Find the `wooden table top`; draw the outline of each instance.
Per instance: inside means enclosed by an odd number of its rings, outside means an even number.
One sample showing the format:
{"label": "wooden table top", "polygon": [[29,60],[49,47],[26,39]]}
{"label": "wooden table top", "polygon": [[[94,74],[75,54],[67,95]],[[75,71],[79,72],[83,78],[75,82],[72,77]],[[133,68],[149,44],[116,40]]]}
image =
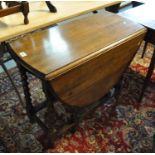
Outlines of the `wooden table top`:
{"label": "wooden table top", "polygon": [[150,3],[147,2],[147,3],[134,8],[128,10],[123,12],[119,13],[120,15],[125,17],[131,20],[141,24],[148,28],[155,30],[155,14],[154,16],[155,12],[155,3],[152,2]]}
{"label": "wooden table top", "polygon": [[120,42],[125,42],[134,35],[144,32],[144,28],[140,25],[132,22],[124,18],[114,14],[106,12],[101,14],[97,14],[79,19],[63,25],[57,26],[44,30],[27,35],[10,43],[10,44],[16,55],[18,57],[25,63],[30,66],[35,70],[43,74],[49,78],[53,78],[58,75],[63,73],[70,69],[75,67],[80,64],[98,55],[102,52],[115,46],[120,44]]}
{"label": "wooden table top", "polygon": [[16,37],[16,36],[36,30],[40,28],[46,27],[57,23],[73,17],[77,16],[99,9],[115,4],[119,3],[119,1],[77,1],[73,2],[69,1],[52,1],[52,2],[56,7],[58,11],[57,13],[50,13],[45,3],[43,2],[30,2],[30,12],[28,16],[29,18],[29,22],[31,22],[27,25],[23,25],[23,17],[22,13],[18,13],[4,17],[0,18],[0,42]]}

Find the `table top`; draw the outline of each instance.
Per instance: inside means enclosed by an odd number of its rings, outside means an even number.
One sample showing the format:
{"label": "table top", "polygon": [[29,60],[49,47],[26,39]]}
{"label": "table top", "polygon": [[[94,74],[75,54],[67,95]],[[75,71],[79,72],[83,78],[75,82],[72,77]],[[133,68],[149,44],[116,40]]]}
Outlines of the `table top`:
{"label": "table top", "polygon": [[29,24],[28,25],[24,25],[23,21],[23,17],[22,13],[18,13],[14,14],[4,17],[0,18],[0,42],[16,37],[16,36],[36,30],[40,28],[46,27],[57,23],[73,17],[77,16],[99,9],[115,4],[119,3],[119,1],[74,1],[76,2],[68,1],[52,1],[52,4],[57,8],[58,12],[56,13],[50,13],[47,6],[46,6],[45,2],[29,2],[30,7],[30,11],[28,16],[29,20]]}
{"label": "table top", "polygon": [[97,14],[79,19],[63,25],[57,26],[47,29],[30,34],[24,36],[24,37],[11,42],[10,44],[16,55],[19,59],[25,63],[30,66],[36,71],[43,74],[49,76],[47,77],[53,78],[58,75],[70,69],[75,67],[80,64],[88,60],[104,51],[113,47],[119,44],[126,41],[134,35],[144,32],[144,28],[143,27],[115,14],[109,13],[105,11],[105,12],[101,14]]}
{"label": "table top", "polygon": [[134,8],[128,10],[123,12],[119,13],[120,15],[125,17],[131,20],[141,24],[148,28],[155,30],[155,4],[154,2],[150,3],[147,2],[147,3]]}

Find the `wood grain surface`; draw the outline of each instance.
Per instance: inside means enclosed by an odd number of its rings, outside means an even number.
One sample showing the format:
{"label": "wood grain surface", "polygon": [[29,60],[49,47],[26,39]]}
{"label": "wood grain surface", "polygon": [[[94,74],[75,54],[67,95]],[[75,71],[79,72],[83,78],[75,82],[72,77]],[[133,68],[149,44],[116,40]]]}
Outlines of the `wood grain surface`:
{"label": "wood grain surface", "polygon": [[[64,25],[58,26],[28,35],[22,38],[16,40],[10,43],[15,55],[23,62],[30,66],[33,70],[44,74],[46,80],[50,81],[51,88],[60,100],[67,104],[77,106],[85,106],[99,99],[107,93],[118,81],[123,72],[135,54],[145,34],[146,30],[143,26],[134,23],[122,17],[105,11],[104,13],[94,15],[73,21]],[[26,56],[20,54],[24,52]]]}

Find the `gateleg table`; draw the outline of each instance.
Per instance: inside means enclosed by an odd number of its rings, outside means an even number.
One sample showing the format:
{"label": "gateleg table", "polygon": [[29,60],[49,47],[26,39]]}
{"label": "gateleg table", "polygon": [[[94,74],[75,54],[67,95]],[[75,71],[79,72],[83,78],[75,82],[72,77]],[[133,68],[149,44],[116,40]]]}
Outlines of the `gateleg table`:
{"label": "gateleg table", "polygon": [[[57,26],[33,33],[9,42],[7,46],[10,52],[17,62],[21,72],[23,85],[26,97],[27,105],[27,111],[31,120],[33,121],[37,121],[45,131],[49,132],[51,128],[48,128],[58,121],[58,119],[51,121],[55,117],[49,118],[48,124],[43,124],[37,116],[35,115],[36,111],[32,104],[31,96],[29,92],[28,83],[26,72],[30,73],[41,79],[43,85],[43,89],[46,95],[49,113],[54,113],[54,101],[60,101],[66,109],[70,112],[70,116],[66,123],[72,122],[71,125],[74,124],[74,128],[75,130],[79,122],[87,112],[93,109],[99,104],[104,103],[102,99],[108,98],[109,91],[114,89],[118,90],[118,84],[124,71],[125,71],[133,58],[143,39],[146,31],[144,27],[138,24],[136,24],[126,19],[114,14],[105,11],[101,14],[96,14],[67,23],[63,25]],[[64,129],[62,125],[60,128],[63,133]],[[114,91],[116,95],[118,91]],[[59,136],[61,132],[57,132]],[[53,133],[56,133],[53,128]],[[52,134],[53,137],[56,134]]]}

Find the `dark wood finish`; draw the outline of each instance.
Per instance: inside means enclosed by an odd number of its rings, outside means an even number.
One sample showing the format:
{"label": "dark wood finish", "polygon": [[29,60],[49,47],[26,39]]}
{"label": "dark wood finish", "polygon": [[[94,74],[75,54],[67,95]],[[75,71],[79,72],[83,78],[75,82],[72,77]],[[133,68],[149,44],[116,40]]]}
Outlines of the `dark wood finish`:
{"label": "dark wood finish", "polygon": [[[107,92],[118,80],[124,68],[132,58],[139,44],[142,39],[144,33],[144,29],[140,26],[133,23],[116,15],[109,13],[105,12],[104,14],[99,14],[83,19],[78,20],[68,24],[62,26],[58,26],[45,30],[28,35],[13,42],[11,46],[14,50],[13,54],[16,56],[17,61],[20,61],[24,67],[32,73],[38,75],[38,73],[42,74],[41,79],[45,79],[51,82],[51,86],[59,98],[66,103],[71,105],[82,106],[89,104],[97,100]],[[26,56],[24,57],[21,56],[21,51],[25,52]],[[125,54],[122,55],[121,51],[126,51]],[[111,34],[111,28],[115,32]],[[99,90],[95,93],[92,93],[94,90]],[[122,45],[119,44],[122,39]],[[131,48],[126,48],[127,46],[131,46]],[[109,69],[105,69],[107,65]],[[88,68],[92,68],[89,72]],[[102,72],[102,68],[104,68],[104,72]],[[84,95],[80,95],[82,91]],[[112,28],[115,24],[115,29]],[[99,91],[104,88],[104,91]],[[61,47],[57,44],[60,43]],[[105,19],[103,21],[99,19]],[[131,40],[128,38],[132,38]],[[84,40],[81,42],[79,41]]]}
{"label": "dark wood finish", "polygon": [[131,60],[135,54],[139,46],[138,42],[139,43],[142,39],[144,35],[141,35],[123,44],[116,47],[114,47],[106,52],[104,50],[100,52],[100,54],[94,58],[85,62],[77,67],[58,77],[53,80],[51,80],[51,86],[55,92],[64,103],[76,106],[85,106],[94,102],[98,100],[108,92],[118,81],[124,70]]}
{"label": "dark wood finish", "polygon": [[[144,36],[144,29],[140,26],[133,23],[116,15],[109,13],[105,12],[104,14],[97,14],[93,16],[85,18],[85,20],[81,19],[65,25],[57,27],[57,26],[50,29],[39,32],[23,37],[11,44],[11,45],[19,59],[23,59],[24,63],[29,65],[34,72],[38,72],[43,74],[47,80],[49,80],[54,91],[57,96],[65,103],[70,105],[83,106],[87,105],[97,100],[106,94],[118,80],[124,69],[128,63],[133,57],[141,41]],[[28,56],[22,57],[21,55],[21,51],[25,53]],[[122,38],[124,40],[121,46],[119,42]],[[113,29],[114,33],[111,33],[111,29]],[[115,29],[112,28],[115,24]],[[133,38],[130,41],[129,37]],[[104,18],[104,21],[100,20]],[[83,29],[79,28],[83,26]],[[134,33],[134,36],[130,36]],[[129,46],[131,48],[125,48]],[[91,67],[91,70],[87,69]],[[60,47],[58,43],[61,45]]]}
{"label": "dark wood finish", "polygon": [[[142,58],[144,56],[146,48],[148,43],[151,43],[155,45],[155,32],[154,11],[154,4],[152,3],[148,4],[144,4],[135,8],[129,10],[124,12],[120,13],[120,15],[134,21],[139,23],[146,27],[147,29],[147,33],[144,39],[145,40],[145,44],[144,49],[142,54]],[[143,85],[139,100],[140,101],[142,100],[144,93],[145,90],[150,80],[154,65],[155,59],[155,55],[154,57],[155,49],[152,57],[150,65],[149,64],[148,72],[144,81],[144,85]]]}
{"label": "dark wood finish", "polygon": [[119,10],[121,3],[119,3],[114,5],[113,5],[105,8],[105,10],[110,12],[117,13],[119,12]]}
{"label": "dark wood finish", "polygon": [[[91,55],[93,58],[94,52],[98,53],[98,50],[105,50],[118,43],[122,39],[126,39],[135,32],[135,33],[139,31],[141,27],[138,25],[111,13],[106,12],[102,14],[96,14],[92,16],[86,18],[77,20],[65,25],[60,26],[56,26],[47,30],[41,31],[42,32],[37,32],[32,35],[28,35],[13,42],[11,45],[15,52],[14,53],[21,61],[30,66],[31,66],[31,70],[40,72],[48,78],[46,79],[51,79],[67,71],[68,69],[73,68],[79,64],[83,63],[85,61],[89,60]],[[24,57],[20,56],[21,52],[25,52],[27,56]],[[111,28],[114,31],[111,34]]]}
{"label": "dark wood finish", "polygon": [[3,17],[14,13],[21,12],[21,8],[20,5],[15,6],[10,8],[0,10],[0,17]]}
{"label": "dark wood finish", "polygon": [[24,16],[24,24],[28,24],[29,23],[28,16],[29,10],[29,6],[28,2],[23,1],[22,3],[21,1],[21,9]]}
{"label": "dark wood finish", "polygon": [[[4,1],[8,7],[9,8],[4,9],[2,8],[1,3],[0,1],[0,17],[2,17],[16,13],[21,12],[22,12],[22,13],[24,17],[24,24],[28,24],[29,22],[28,18],[29,8],[29,3],[25,1],[18,2],[16,1]],[[49,1],[45,1],[47,6],[48,7],[50,12],[55,12],[53,13],[57,12],[57,10],[55,6]]]}
{"label": "dark wood finish", "polygon": [[[49,29],[34,33],[13,41],[8,45],[10,52],[20,66],[22,75],[25,92],[26,96],[31,95],[26,91],[29,91],[27,80],[24,73],[29,72],[39,77],[43,82],[44,90],[48,101],[52,100],[52,103],[48,103],[49,114],[54,114],[47,123],[48,133],[52,140],[61,135],[65,129],[61,126],[56,126],[59,131],[55,136],[55,131],[51,129],[54,124],[57,124],[58,119],[51,120],[56,116],[59,118],[61,117],[54,113],[54,101],[58,101],[62,102],[66,110],[70,111],[71,115],[67,122],[75,130],[79,122],[85,114],[99,105],[106,99],[110,97],[109,93],[110,89],[117,85],[124,71],[129,64],[135,54],[137,49],[142,41],[146,31],[144,27],[131,22],[114,14],[105,11],[103,14],[97,14],[74,21],[67,24],[50,28]],[[47,127],[42,124],[35,115],[31,114],[45,131]],[[29,97],[28,97],[26,102],[31,106],[31,102]],[[32,106],[27,110],[33,109]]]}
{"label": "dark wood finish", "polygon": [[21,76],[23,87],[24,92],[25,96],[26,104],[26,108],[28,116],[31,122],[34,122],[34,119],[33,114],[35,114],[34,108],[33,108],[31,96],[29,88],[28,78],[26,74],[25,69],[23,68],[19,65],[18,64],[19,71],[20,69]]}
{"label": "dark wood finish", "polygon": [[55,6],[49,1],[45,1],[50,11],[51,12],[55,12],[53,13],[57,12],[57,10]]}
{"label": "dark wood finish", "polygon": [[8,8],[4,9],[3,10],[1,6],[0,13],[0,17],[2,17],[16,13],[21,12],[23,13],[24,17],[24,24],[28,24],[29,23],[28,19],[29,7],[28,2],[25,1],[21,2],[13,2],[10,1],[6,2],[8,6]]}
{"label": "dark wood finish", "polygon": [[[63,116],[62,116],[63,118],[58,117],[58,114],[56,117],[55,114],[50,112],[53,111],[53,104],[49,104],[47,108],[47,112],[46,116],[47,120],[46,123],[48,127],[49,130],[48,130],[50,134],[47,136],[46,143],[45,145],[48,146],[54,145],[55,144],[51,142],[53,142],[65,133],[69,131],[69,132],[73,133],[76,131],[80,121],[88,114],[90,114],[90,112],[92,112],[99,106],[107,102],[110,98],[115,97],[116,99],[116,101],[111,110],[109,110],[110,115],[113,115],[113,108],[115,108],[117,104],[118,103],[119,103],[118,97],[120,90],[122,81],[120,80],[118,84],[113,88],[113,93],[111,93],[111,91],[104,95],[101,99],[97,101],[92,104],[85,106],[80,107],[74,106],[70,106],[66,104],[63,104],[65,109],[69,114],[70,112],[70,116],[71,117],[67,118],[67,123],[65,120]],[[56,122],[61,121],[61,122],[58,127],[57,125],[58,123]],[[55,130],[53,132],[52,128],[53,129]],[[55,131],[56,128],[57,131]],[[55,119],[50,119],[53,118]],[[52,105],[52,109],[51,107]]]}

